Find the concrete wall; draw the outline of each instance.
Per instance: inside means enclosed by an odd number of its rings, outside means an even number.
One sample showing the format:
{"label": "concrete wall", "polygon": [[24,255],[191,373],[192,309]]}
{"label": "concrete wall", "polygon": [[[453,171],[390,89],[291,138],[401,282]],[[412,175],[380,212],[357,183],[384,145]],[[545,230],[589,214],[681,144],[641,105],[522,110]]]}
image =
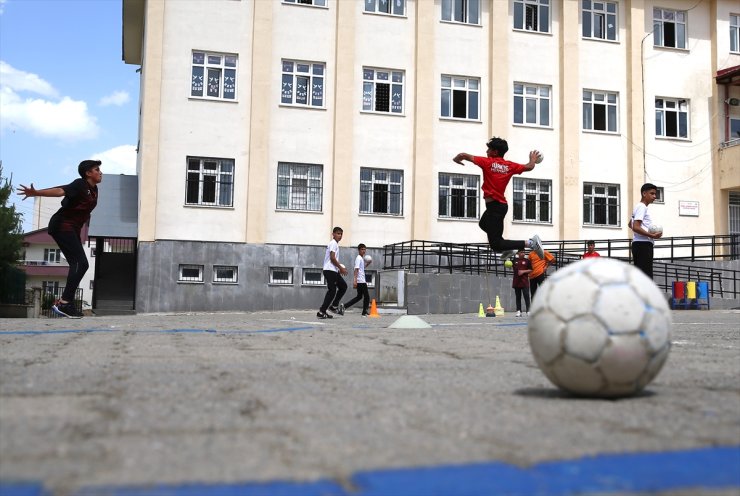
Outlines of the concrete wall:
{"label": "concrete wall", "polygon": [[[301,286],[302,268],[322,268],[326,246],[278,245],[164,240],[139,243],[136,306],[137,313],[220,311],[248,311],[294,309],[318,309],[326,292],[326,286]],[[204,283],[178,282],[180,264],[204,265]],[[213,265],[237,266],[239,281],[235,284],[213,283]],[[293,284],[289,286],[269,284],[270,267],[293,267]],[[351,270],[357,249],[341,246],[339,260]],[[382,264],[382,251],[367,249],[379,268]],[[355,296],[356,292],[351,286],[351,275],[344,278],[348,283],[346,301]],[[370,298],[377,298],[375,289],[370,287]],[[370,266],[367,270],[374,270],[378,268]]]}

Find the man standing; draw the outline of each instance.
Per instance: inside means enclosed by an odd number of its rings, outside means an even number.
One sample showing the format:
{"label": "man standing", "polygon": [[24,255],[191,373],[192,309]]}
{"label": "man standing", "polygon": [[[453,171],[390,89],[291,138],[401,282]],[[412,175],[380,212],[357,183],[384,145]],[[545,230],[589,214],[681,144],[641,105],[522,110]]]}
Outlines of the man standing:
{"label": "man standing", "polygon": [[634,234],[633,240],[631,246],[631,250],[635,266],[644,272],[649,278],[653,279],[654,240],[662,237],[662,231],[657,233],[650,232],[650,228],[653,223],[647,207],[656,200],[657,194],[657,187],[651,183],[645,183],[641,188],[641,201],[634,207],[630,223],[630,226]]}
{"label": "man standing", "polygon": [[556,261],[555,257],[548,251],[544,249],[544,257],[540,257],[534,250],[529,253],[529,258],[531,265],[531,271],[529,274],[529,278],[531,299],[533,299],[538,288],[544,281],[546,277],[546,271],[549,265],[554,265]]}

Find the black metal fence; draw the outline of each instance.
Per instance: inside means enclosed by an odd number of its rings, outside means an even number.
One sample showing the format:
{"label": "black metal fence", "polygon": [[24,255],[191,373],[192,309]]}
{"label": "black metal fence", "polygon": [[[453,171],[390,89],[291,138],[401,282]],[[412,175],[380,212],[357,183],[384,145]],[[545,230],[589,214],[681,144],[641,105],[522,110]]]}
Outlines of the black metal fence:
{"label": "black metal fence", "polygon": [[[59,316],[53,312],[51,308],[56,301],[60,298],[64,291],[65,287],[60,287],[57,289],[50,288],[41,292],[41,315],[50,318],[59,318]],[[83,290],[79,287],[75,293],[75,297],[74,302],[76,310],[81,314],[82,312]]]}
{"label": "black metal fence", "polygon": [[[671,282],[692,280],[709,282],[710,295],[715,297],[740,298],[740,271],[720,267],[702,266],[690,262],[703,262],[736,260],[740,259],[740,235],[736,235],[693,236],[659,239],[655,245],[654,279],[659,287],[665,291],[671,291]],[[413,240],[384,246],[384,269],[396,269],[424,273],[457,273],[480,274],[487,273],[499,276],[512,276],[512,270],[504,266],[499,254],[492,251],[487,243],[474,243],[462,244],[417,240]],[[586,249],[585,240],[543,242],[544,248],[556,256],[556,269],[581,259]],[[630,239],[595,240],[596,250],[602,256],[619,259],[631,263]]]}

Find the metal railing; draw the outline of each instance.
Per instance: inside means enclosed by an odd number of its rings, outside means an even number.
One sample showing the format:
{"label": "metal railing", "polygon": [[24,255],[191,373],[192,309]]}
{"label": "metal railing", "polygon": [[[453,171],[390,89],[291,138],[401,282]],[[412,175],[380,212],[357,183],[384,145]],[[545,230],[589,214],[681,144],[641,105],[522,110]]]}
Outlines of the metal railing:
{"label": "metal railing", "polygon": [[[712,261],[740,260],[740,234],[710,236],[693,236],[658,239],[655,245],[654,275],[653,279],[662,290],[670,292],[672,282],[692,280],[708,282],[711,297],[740,298],[740,271],[718,266],[711,266]],[[387,270],[406,270],[423,273],[448,273],[489,274],[506,277],[513,276],[512,270],[504,266],[499,254],[492,251],[487,243],[472,243],[462,244],[417,240],[385,245],[384,250],[383,268]],[[543,242],[544,248],[556,257],[556,269],[580,259],[586,248],[584,239]],[[596,250],[602,256],[619,259],[631,264],[630,239],[595,240]],[[694,262],[706,262],[704,267]]]}
{"label": "metal railing", "polygon": [[[52,311],[51,308],[55,301],[60,298],[64,291],[65,287],[60,287],[57,289],[53,289],[43,290],[41,294],[41,315],[50,318],[59,318],[59,316]],[[74,303],[76,308],[79,313],[82,313],[82,307],[83,289],[78,288],[75,293]]]}

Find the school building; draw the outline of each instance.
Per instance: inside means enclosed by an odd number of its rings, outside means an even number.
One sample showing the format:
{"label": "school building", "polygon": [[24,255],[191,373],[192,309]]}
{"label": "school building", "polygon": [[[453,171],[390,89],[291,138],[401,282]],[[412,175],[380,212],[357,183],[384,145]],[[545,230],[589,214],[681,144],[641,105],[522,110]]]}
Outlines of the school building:
{"label": "school building", "polygon": [[322,260],[334,225],[345,229],[339,259],[350,268],[359,242],[366,243],[377,262],[371,277],[382,267],[381,246],[411,239],[476,244],[487,240],[476,224],[484,206],[479,168],[451,162],[459,151],[483,155],[490,136],[506,137],[511,147],[506,159],[526,163],[530,149],[539,149],[546,159],[531,172],[511,179],[506,195],[510,202],[504,237],[523,240],[537,232],[544,240],[628,238],[627,222],[645,181],[658,184],[660,198],[650,209],[667,236],[740,233],[740,4],[734,0],[123,0],[123,62],[141,67],[138,161],[138,211],[135,306],[138,312],[318,308],[323,295]]}

